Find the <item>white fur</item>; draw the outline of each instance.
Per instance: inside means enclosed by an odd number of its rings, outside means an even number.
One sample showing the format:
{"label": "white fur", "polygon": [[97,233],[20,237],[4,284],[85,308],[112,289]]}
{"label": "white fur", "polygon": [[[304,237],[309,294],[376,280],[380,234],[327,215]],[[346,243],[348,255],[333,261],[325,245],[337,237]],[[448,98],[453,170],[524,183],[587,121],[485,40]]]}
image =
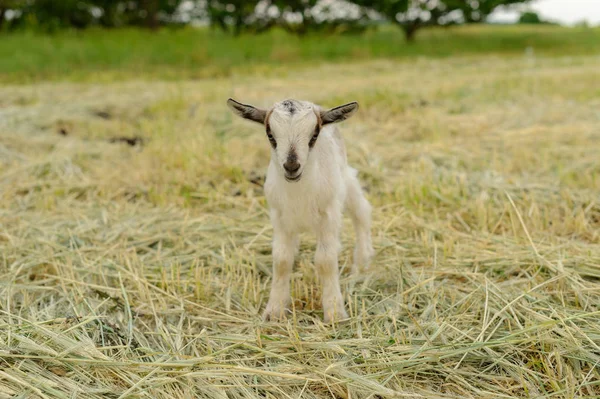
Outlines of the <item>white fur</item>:
{"label": "white fur", "polygon": [[[371,206],[364,196],[355,170],[348,165],[343,141],[339,132],[333,123],[323,126],[313,148],[308,145],[318,121],[317,113],[323,112],[320,107],[307,102],[296,102],[297,108],[293,114],[279,103],[272,109],[268,120],[271,132],[277,142],[277,148],[273,149],[264,187],[274,231],[273,246],[273,281],[269,300],[264,313],[265,319],[284,317],[290,303],[290,279],[295,255],[298,249],[298,236],[300,232],[313,231],[317,237],[315,264],[322,286],[323,311],[325,322],[347,318],[339,283],[338,254],[340,247],[339,235],[342,225],[342,213],[345,207],[349,210],[356,232],[357,239],[352,270],[355,274],[359,267],[367,268],[373,253],[371,241]],[[292,182],[286,180],[283,165],[292,146],[297,154],[301,176],[300,181]]]}

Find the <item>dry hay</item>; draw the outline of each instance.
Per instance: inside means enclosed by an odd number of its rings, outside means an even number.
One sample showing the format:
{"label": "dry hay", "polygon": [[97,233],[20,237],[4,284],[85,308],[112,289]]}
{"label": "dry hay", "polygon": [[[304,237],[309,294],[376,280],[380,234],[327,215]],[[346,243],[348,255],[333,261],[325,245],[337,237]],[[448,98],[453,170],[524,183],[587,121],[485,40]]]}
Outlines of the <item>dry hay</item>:
{"label": "dry hay", "polygon": [[[409,397],[413,398],[596,397],[600,396],[600,252],[599,63],[597,58],[543,59],[451,58],[442,61],[374,62],[341,66],[329,65],[290,76],[167,83],[130,82],[100,85],[60,83],[2,88],[0,122],[0,398],[250,398],[360,398]],[[268,297],[271,229],[261,185],[270,147],[261,131],[229,115],[224,100],[230,96],[262,105],[291,95],[331,105],[358,99],[362,111],[343,127],[352,164],[357,167],[374,207],[374,243],[377,253],[371,272],[352,280],[348,275],[353,240],[349,222],[343,236],[343,289],[352,318],[332,327],[321,324],[320,293],[312,262],[314,238],[305,238],[293,277],[294,315],[285,323],[261,323],[259,314]],[[121,137],[143,137],[142,146],[109,141]]]}

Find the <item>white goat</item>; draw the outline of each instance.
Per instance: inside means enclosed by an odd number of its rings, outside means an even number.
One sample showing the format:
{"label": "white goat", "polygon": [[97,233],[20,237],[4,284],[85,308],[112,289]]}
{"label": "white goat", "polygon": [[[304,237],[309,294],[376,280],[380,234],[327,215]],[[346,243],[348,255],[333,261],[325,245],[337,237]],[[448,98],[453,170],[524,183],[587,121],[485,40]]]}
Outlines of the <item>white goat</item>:
{"label": "white goat", "polygon": [[371,206],[362,193],[356,170],[348,166],[345,146],[339,131],[333,124],[349,118],[358,108],[358,104],[354,102],[327,110],[307,101],[287,100],[277,103],[269,110],[264,110],[229,99],[228,106],[239,116],[264,125],[272,150],[264,189],[270,208],[270,215],[273,228],[273,277],[270,297],[263,315],[265,320],[283,318],[289,309],[290,299],[290,277],[299,242],[298,235],[302,231],[313,230],[317,237],[315,264],[322,286],[322,303],[325,322],[347,318],[339,283],[338,254],[340,247],[339,236],[342,224],[342,212],[346,204],[353,221],[357,240],[354,255],[353,274],[361,267],[366,269],[373,254],[371,239]]}

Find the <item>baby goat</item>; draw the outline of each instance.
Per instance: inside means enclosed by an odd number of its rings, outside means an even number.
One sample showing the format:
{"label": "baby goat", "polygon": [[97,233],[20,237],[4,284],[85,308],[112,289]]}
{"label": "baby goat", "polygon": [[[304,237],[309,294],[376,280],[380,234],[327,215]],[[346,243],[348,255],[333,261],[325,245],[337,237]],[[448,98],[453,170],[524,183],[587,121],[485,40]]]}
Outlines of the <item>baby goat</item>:
{"label": "baby goat", "polygon": [[373,254],[371,239],[371,206],[363,194],[356,171],[348,165],[345,147],[341,134],[333,124],[345,120],[356,112],[358,104],[354,102],[326,110],[307,101],[287,100],[277,103],[269,110],[264,110],[229,99],[228,106],[239,116],[264,125],[267,137],[271,145],[271,158],[264,187],[267,200],[270,206],[270,216],[273,227],[273,277],[270,297],[263,315],[265,320],[282,318],[289,309],[290,299],[290,279],[295,255],[299,246],[298,233],[313,229],[317,237],[315,264],[322,286],[322,303],[325,322],[347,318],[339,283],[338,254],[340,247],[339,236],[342,224],[342,210],[347,206],[355,228],[357,240],[354,255],[353,274],[361,267],[366,269]]}

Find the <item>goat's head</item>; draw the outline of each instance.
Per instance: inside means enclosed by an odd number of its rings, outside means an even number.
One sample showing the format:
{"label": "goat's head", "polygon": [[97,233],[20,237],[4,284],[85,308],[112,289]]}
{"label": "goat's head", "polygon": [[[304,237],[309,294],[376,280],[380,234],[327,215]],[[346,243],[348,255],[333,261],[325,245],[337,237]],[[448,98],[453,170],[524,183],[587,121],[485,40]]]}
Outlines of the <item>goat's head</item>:
{"label": "goat's head", "polygon": [[234,113],[244,118],[264,125],[278,166],[282,169],[285,179],[289,182],[299,181],[311,151],[317,143],[321,128],[330,123],[340,122],[352,116],[358,108],[358,103],[353,102],[327,110],[323,110],[310,102],[293,100],[287,100],[276,103],[270,110],[264,110],[229,99],[227,103]]}

